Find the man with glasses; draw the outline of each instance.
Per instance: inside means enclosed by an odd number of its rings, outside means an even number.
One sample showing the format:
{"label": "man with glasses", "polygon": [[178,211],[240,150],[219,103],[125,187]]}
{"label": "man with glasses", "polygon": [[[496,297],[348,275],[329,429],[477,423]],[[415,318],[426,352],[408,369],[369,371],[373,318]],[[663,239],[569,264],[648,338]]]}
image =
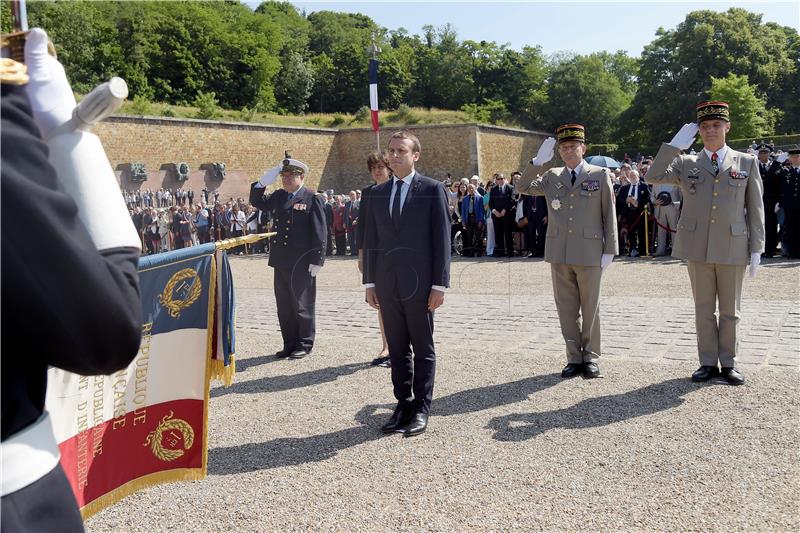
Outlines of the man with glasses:
{"label": "man with glasses", "polygon": [[567,123],[556,130],[559,155],[566,165],[548,170],[540,176],[544,164],[552,159],[556,140],[550,137],[544,141],[535,157],[525,169],[516,191],[522,194],[546,197],[548,208],[548,226],[546,238],[545,261],[550,263],[556,304],[563,336],[566,344],[567,362],[561,373],[562,378],[570,378],[582,374],[587,379],[600,377],[598,362],[601,351],[600,343],[601,339],[599,309],[601,275],[618,251],[615,203],[610,173],[607,169],[588,164],[582,159],[586,150],[584,125]]}

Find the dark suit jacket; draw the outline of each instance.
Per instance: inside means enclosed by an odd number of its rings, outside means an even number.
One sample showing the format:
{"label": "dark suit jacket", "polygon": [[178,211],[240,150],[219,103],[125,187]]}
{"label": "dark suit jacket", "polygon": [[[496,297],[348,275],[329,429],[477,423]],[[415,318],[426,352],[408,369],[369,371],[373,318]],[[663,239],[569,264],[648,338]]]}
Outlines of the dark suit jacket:
{"label": "dark suit jacket", "polygon": [[[643,210],[645,206],[651,202],[651,198],[650,189],[648,185],[640,181],[638,185],[637,197],[638,205],[635,209],[628,207],[627,202],[627,198],[630,193],[631,185],[628,184],[620,188],[617,198],[617,212],[628,218],[639,215]],[[652,205],[650,209],[652,213]]]}
{"label": "dark suit jacket", "polygon": [[304,187],[289,201],[287,191],[279,189],[269,195],[264,195],[265,188],[256,188],[255,183],[251,185],[250,202],[253,206],[271,213],[277,234],[272,240],[270,250],[269,265],[278,268],[297,268],[307,270],[309,264],[323,265],[327,235],[327,228],[324,205],[321,196]]}
{"label": "dark suit jacket", "polygon": [[763,185],[763,195],[765,207],[769,204],[769,207],[774,209],[774,204],[780,200],[782,185],[782,165],[776,161],[769,161],[766,165],[759,163],[759,169],[761,174]]}
{"label": "dark suit jacket", "polygon": [[417,173],[413,177],[397,226],[391,218],[389,201],[395,179],[374,187],[370,193],[364,241],[364,283],[374,283],[378,294],[392,293],[402,299],[428,299],[432,285],[448,287],[451,253],[449,212],[445,187],[439,182]]}
{"label": "dark suit jacket", "polygon": [[376,184],[371,184],[363,189],[359,206],[359,222],[356,226],[356,244],[357,250],[363,250],[364,246],[365,230],[365,224],[367,223],[369,206],[369,197]]}
{"label": "dark suit jacket", "polygon": [[505,185],[501,191],[501,187],[493,187],[489,193],[488,207],[491,211],[493,209],[499,212],[505,209],[508,215],[508,211],[515,208],[515,203],[513,199],[514,188],[509,185]]}

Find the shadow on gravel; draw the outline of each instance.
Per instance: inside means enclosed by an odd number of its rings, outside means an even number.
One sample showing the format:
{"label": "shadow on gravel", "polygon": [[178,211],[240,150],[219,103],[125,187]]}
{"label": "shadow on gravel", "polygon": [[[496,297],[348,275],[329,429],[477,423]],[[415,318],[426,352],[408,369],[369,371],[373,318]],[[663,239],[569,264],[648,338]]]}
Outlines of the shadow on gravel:
{"label": "shadow on gravel", "polygon": [[281,360],[275,357],[274,354],[268,354],[255,357],[251,357],[246,359],[235,359],[237,373],[246,370],[251,367],[277,362]]}
{"label": "shadow on gravel", "polygon": [[433,403],[433,416],[447,416],[471,413],[520,402],[527,400],[530,395],[539,392],[563,381],[558,373],[534,376],[515,381],[467,390],[456,393],[440,398],[436,398]]}
{"label": "shadow on gravel", "polygon": [[214,398],[233,393],[248,394],[270,392],[276,392],[305,387],[334,381],[338,378],[352,374],[360,370],[371,368],[370,363],[353,363],[336,367],[331,367],[290,375],[271,376],[253,380],[237,382],[228,388],[220,387],[211,390],[210,397]]}
{"label": "shadow on gravel", "polygon": [[[354,416],[358,426],[330,433],[298,438],[280,438],[262,443],[250,443],[231,447],[210,449],[208,456],[208,474],[213,475],[228,475],[309,463],[323,461],[334,457],[339,451],[382,438],[380,427],[387,419],[393,406],[389,405],[367,405]],[[377,414],[377,411],[385,408],[386,413]]]}
{"label": "shadow on gravel", "polygon": [[485,428],[495,430],[493,438],[500,441],[522,441],[532,439],[554,428],[577,429],[599,427],[675,408],[685,401],[683,396],[704,386],[693,383],[687,378],[676,378],[621,394],[605,396],[584,400],[568,408],[541,413],[518,413],[492,418]]}

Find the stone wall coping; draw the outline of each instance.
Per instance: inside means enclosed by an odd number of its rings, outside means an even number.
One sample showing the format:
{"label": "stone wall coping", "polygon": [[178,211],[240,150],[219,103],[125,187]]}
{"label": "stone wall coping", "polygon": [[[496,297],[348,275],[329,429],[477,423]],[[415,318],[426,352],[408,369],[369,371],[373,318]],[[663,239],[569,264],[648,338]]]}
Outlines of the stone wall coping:
{"label": "stone wall coping", "polygon": [[[332,128],[276,125],[260,123],[225,121],[171,117],[159,117],[136,115],[113,115],[104,120],[108,122],[126,122],[130,123],[182,125],[193,126],[204,125],[217,127],[222,126],[237,129],[256,131],[261,130],[267,130],[271,131],[282,130],[304,132],[315,132],[331,134],[354,132],[372,132],[372,128],[344,128],[340,129]],[[412,130],[417,129],[436,129],[474,127],[481,129],[494,130],[506,132],[552,136],[552,133],[540,131],[469,122],[471,123],[447,124],[432,124],[399,126],[385,129],[395,131],[402,129]]]}
{"label": "stone wall coping", "polygon": [[330,134],[337,134],[340,130],[332,128],[288,126],[257,123],[225,121],[170,117],[156,117],[136,115],[113,115],[103,120],[106,122],[153,124],[158,124],[196,126],[223,127],[234,129],[257,131],[279,131],[312,132]]}

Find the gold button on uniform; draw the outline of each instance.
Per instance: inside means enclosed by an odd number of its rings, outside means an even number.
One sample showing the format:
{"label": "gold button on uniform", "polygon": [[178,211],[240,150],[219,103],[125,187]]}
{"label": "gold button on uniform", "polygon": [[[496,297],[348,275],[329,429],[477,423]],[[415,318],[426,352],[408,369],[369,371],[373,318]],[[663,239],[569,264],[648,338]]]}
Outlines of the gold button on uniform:
{"label": "gold button on uniform", "polygon": [[713,219],[710,220],[711,223],[715,223],[715,220]]}
{"label": "gold button on uniform", "polygon": [[712,210],[716,209],[717,207],[716,205],[712,205]]}

